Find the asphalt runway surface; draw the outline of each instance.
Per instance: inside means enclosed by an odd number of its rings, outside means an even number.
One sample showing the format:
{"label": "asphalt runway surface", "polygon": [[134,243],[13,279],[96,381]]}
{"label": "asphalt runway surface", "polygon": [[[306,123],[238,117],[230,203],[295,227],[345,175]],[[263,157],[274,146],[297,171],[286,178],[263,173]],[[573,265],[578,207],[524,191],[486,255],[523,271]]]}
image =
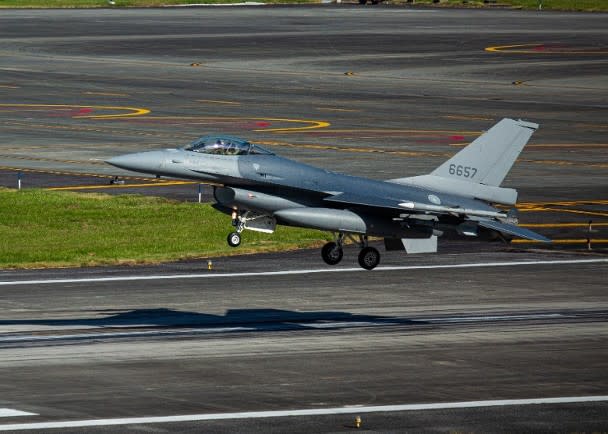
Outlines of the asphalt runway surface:
{"label": "asphalt runway surface", "polygon": [[[198,185],[139,177],[105,165],[102,161],[120,153],[179,146],[210,132],[246,137],[288,157],[351,174],[387,179],[427,173],[502,117],[524,118],[541,125],[504,183],[520,191],[520,221],[559,242],[543,250],[533,245],[447,242],[437,255],[405,256],[388,252],[373,273],[357,269],[353,247],[337,269],[322,265],[317,250],[213,259],[212,271],[204,260],[149,266],[0,272],[0,430],[71,432],[345,432],[355,430],[355,417],[362,417],[361,432],[604,432],[608,430],[608,308],[605,245],[608,211],[606,141],[608,106],[608,32],[605,15],[510,11],[318,5],[286,7],[185,8],[138,10],[3,10],[0,20],[0,185],[14,188],[20,175],[23,187],[163,195],[196,201]],[[592,250],[586,250],[586,237],[593,238]],[[117,175],[125,184],[109,183]]]}

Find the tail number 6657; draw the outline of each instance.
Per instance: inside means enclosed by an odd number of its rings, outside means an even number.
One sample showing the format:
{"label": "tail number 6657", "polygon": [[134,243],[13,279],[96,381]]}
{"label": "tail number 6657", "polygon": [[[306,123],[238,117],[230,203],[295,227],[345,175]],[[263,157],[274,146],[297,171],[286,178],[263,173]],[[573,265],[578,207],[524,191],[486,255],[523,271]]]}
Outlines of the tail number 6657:
{"label": "tail number 6657", "polygon": [[479,170],[478,169],[474,167],[464,166],[460,165],[450,164],[449,169],[449,174],[467,178],[473,178],[477,172]]}

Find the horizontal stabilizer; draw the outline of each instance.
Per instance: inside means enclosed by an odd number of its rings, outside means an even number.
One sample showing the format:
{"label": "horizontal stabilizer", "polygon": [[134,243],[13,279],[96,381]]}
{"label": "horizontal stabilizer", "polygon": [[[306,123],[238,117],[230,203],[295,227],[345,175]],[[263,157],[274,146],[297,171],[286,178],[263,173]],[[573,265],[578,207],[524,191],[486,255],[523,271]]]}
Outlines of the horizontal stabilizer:
{"label": "horizontal stabilizer", "polygon": [[537,233],[521,227],[514,225],[496,221],[492,220],[481,220],[476,223],[482,227],[522,238],[537,241],[548,243],[552,242],[551,240]]}

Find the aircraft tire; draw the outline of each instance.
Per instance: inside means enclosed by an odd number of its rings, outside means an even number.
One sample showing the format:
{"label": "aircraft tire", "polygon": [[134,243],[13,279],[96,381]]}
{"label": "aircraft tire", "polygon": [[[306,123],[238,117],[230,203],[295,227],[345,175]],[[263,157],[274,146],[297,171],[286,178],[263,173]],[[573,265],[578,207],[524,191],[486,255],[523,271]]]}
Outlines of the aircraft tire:
{"label": "aircraft tire", "polygon": [[380,262],[380,254],[378,250],[372,247],[364,247],[360,252],[358,258],[359,265],[363,268],[367,270],[371,270],[375,268]]}
{"label": "aircraft tire", "polygon": [[239,233],[237,232],[232,232],[228,235],[227,240],[227,242],[230,247],[238,247],[241,243],[241,237]]}
{"label": "aircraft tire", "polygon": [[342,260],[343,256],[343,250],[337,243],[333,242],[329,242],[323,246],[321,253],[324,261],[326,263],[329,265],[336,265]]}

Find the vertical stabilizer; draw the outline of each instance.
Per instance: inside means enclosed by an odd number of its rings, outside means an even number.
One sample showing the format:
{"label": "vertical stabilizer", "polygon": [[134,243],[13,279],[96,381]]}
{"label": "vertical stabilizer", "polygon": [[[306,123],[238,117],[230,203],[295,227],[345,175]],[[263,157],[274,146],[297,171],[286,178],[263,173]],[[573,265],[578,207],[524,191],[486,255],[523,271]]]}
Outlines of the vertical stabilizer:
{"label": "vertical stabilizer", "polygon": [[499,122],[443,164],[433,171],[430,175],[446,178],[450,178],[497,187],[501,184],[525,145],[539,125],[534,123],[506,118]]}

